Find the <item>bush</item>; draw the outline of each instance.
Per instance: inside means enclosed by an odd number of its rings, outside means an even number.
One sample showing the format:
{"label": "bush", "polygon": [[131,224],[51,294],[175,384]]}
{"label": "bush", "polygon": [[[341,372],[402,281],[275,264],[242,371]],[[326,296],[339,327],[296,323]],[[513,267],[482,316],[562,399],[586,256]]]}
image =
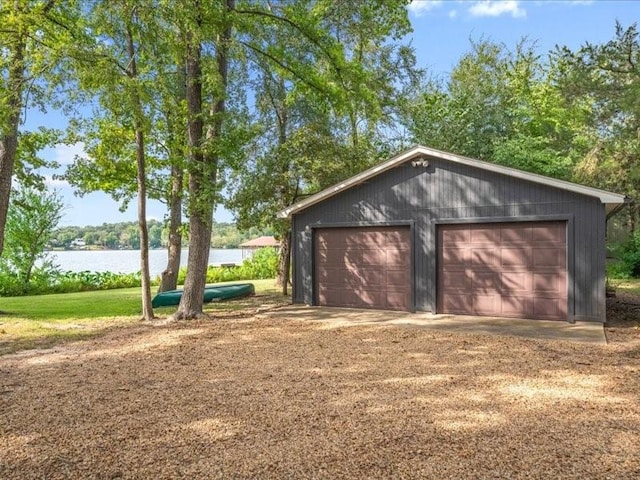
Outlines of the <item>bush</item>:
{"label": "bush", "polygon": [[[275,278],[277,273],[278,257],[278,253],[276,249],[272,248],[263,248],[254,252],[252,257],[245,259],[241,266],[227,267],[221,267],[209,266],[207,270],[206,283],[215,283],[244,280],[251,280]],[[178,277],[178,283],[183,285],[186,275],[186,267],[180,269]]]}
{"label": "bush", "polygon": [[57,293],[67,293],[122,288],[137,287],[141,286],[141,276],[140,272],[127,274],[121,273],[84,271],[80,272],[69,272],[35,270],[28,285],[18,280],[18,277],[10,272],[4,271],[0,274],[0,296],[11,296],[34,295]]}
{"label": "bush", "polygon": [[620,247],[617,254],[618,260],[612,263],[607,266],[607,273],[610,277],[619,279],[638,278],[640,277],[640,231],[636,231],[625,244]]}
{"label": "bush", "polygon": [[[141,286],[141,276],[139,272],[126,274],[122,273],[83,271],[81,272],[61,271],[46,269],[35,269],[28,285],[24,285],[15,274],[7,269],[1,269],[0,274],[0,296],[11,296],[34,295],[57,293],[65,293],[135,287]],[[242,265],[234,267],[207,267],[206,283],[216,283],[241,280],[251,280],[275,278],[278,264],[278,252],[272,248],[265,248],[256,251],[251,258],[245,259]],[[182,268],[179,273],[178,283],[183,284],[186,274],[186,269]]]}

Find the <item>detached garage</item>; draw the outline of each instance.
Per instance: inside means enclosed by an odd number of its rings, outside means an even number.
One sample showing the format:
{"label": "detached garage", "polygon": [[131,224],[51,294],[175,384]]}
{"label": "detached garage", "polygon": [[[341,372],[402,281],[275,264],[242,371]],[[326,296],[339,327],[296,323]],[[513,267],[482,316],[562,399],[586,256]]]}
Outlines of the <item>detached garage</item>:
{"label": "detached garage", "polygon": [[306,304],[470,315],[599,322],[605,321],[605,234],[607,217],[623,206],[626,200],[624,196],[419,146],[301,201],[279,214],[292,219],[293,302]]}

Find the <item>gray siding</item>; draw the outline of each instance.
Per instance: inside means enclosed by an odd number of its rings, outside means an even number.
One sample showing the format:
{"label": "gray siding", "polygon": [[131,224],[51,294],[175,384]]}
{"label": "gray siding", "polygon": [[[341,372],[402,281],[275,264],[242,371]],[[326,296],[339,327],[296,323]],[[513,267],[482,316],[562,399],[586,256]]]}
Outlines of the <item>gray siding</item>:
{"label": "gray siding", "polygon": [[576,320],[604,321],[605,309],[605,207],[598,199],[484,170],[439,159],[431,158],[429,167],[412,167],[410,163],[406,163],[293,215],[294,302],[312,304],[313,266],[312,226],[342,224],[351,225],[407,222],[414,225],[415,275],[415,306],[417,310],[436,311],[436,225],[441,222],[463,222],[549,219],[568,220],[569,268],[569,311]]}

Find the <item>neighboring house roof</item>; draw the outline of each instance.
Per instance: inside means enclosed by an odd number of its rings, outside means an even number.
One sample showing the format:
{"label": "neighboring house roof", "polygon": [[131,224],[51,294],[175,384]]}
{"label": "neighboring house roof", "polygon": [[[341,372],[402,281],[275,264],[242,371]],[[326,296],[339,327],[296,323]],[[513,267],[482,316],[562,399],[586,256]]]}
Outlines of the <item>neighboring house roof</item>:
{"label": "neighboring house roof", "polygon": [[277,213],[278,218],[287,218],[296,213],[354,186],[364,182],[411,159],[426,157],[441,159],[490,171],[584,195],[598,198],[605,206],[608,213],[618,206],[628,202],[628,198],[622,195],[557,179],[458,155],[418,145],[399,154],[384,162],[323,190],[300,201]]}
{"label": "neighboring house roof", "polygon": [[245,248],[251,248],[274,247],[279,247],[279,242],[272,236],[263,236],[256,238],[240,244],[240,247]]}

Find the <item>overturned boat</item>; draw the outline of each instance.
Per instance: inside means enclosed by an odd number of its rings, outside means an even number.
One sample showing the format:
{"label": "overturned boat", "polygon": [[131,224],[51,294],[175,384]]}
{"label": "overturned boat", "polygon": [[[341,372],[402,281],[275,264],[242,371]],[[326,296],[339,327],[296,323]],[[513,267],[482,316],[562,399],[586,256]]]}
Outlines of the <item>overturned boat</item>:
{"label": "overturned boat", "polygon": [[[207,303],[214,301],[220,301],[243,297],[255,294],[255,286],[251,283],[243,283],[241,284],[232,284],[213,286],[206,286],[204,292],[204,302]],[[184,290],[179,289],[159,293],[152,299],[152,308],[167,306],[179,305]]]}

